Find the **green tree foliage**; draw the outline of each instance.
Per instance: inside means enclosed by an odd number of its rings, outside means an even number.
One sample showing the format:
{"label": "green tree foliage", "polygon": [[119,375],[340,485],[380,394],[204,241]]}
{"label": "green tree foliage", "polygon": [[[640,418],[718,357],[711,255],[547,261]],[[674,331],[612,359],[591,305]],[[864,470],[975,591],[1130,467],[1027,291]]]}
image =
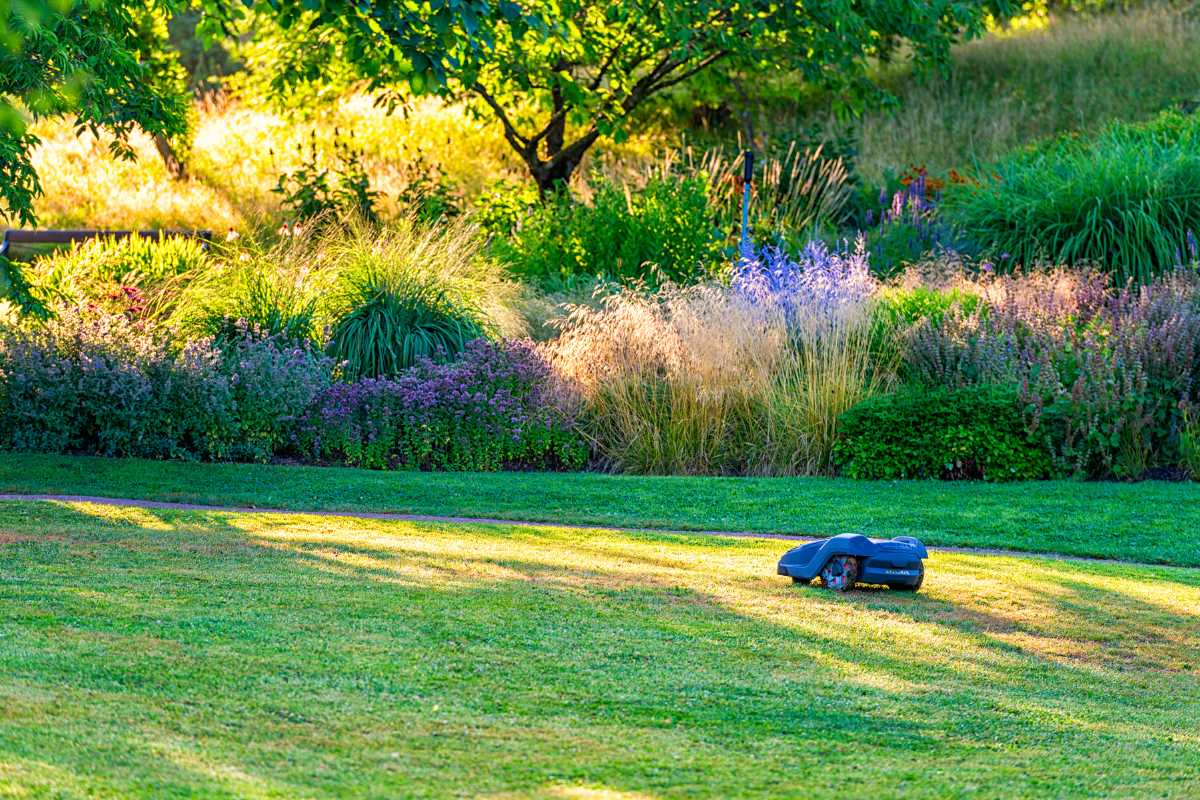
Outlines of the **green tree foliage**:
{"label": "green tree foliage", "polygon": [[148,56],[144,13],[166,13],[168,6],[163,0],[153,0],[152,4],[111,2],[103,0],[33,0],[29,2],[0,1],[0,217],[14,218],[24,225],[34,223],[32,205],[41,188],[29,154],[38,140],[29,130],[28,119],[74,113],[79,131],[106,129],[115,135],[110,145],[116,155],[132,156],[126,139],[135,126],[168,140],[186,135],[188,100],[169,75],[165,77]]}
{"label": "green tree foliage", "polygon": [[552,0],[534,2],[471,0],[352,2],[348,0],[256,0],[255,10],[306,41],[316,38],[322,46],[295,48],[283,36],[277,46],[276,90],[313,78],[329,65],[352,65],[357,76],[388,100],[398,101],[402,89],[466,97],[500,121],[506,141],[518,153],[543,192],[568,178],[588,149],[602,136],[621,136],[648,99],[703,73],[716,71],[730,75],[754,75],[766,70],[791,70],[832,91],[851,109],[880,94],[867,77],[870,60],[891,58],[903,49],[922,67],[944,67],[953,41],[980,33],[987,16],[1005,17],[1015,5],[1007,0],[847,0],[778,3],[774,0]]}

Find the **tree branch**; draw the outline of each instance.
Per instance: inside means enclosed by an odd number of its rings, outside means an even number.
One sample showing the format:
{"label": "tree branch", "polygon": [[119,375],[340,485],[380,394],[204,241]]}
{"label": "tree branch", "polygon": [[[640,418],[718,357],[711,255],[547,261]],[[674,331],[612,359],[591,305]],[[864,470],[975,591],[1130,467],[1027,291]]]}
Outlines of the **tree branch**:
{"label": "tree branch", "polygon": [[506,140],[529,162],[528,153],[531,147],[531,141],[520,134],[513,125],[503,108],[477,80],[471,87],[471,90],[480,96],[496,115],[503,127]]}

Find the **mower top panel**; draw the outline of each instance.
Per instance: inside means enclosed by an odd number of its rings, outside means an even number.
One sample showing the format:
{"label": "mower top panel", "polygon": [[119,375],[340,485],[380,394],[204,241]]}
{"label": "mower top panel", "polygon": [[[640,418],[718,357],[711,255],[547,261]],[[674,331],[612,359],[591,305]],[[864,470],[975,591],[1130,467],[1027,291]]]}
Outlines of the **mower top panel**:
{"label": "mower top panel", "polygon": [[858,534],[847,533],[807,543],[791,549],[782,556],[778,564],[778,574],[805,581],[814,579],[830,559],[839,556],[854,556],[860,560],[859,581],[866,583],[880,583],[903,582],[916,577],[918,570],[922,569],[921,561],[929,556],[922,542],[913,537],[903,536],[892,539],[874,539]]}

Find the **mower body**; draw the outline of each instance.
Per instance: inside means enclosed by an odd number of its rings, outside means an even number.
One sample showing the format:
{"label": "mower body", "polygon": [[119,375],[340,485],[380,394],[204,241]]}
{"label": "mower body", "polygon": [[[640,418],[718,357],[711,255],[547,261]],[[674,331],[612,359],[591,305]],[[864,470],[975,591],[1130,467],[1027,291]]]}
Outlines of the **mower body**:
{"label": "mower body", "polygon": [[862,535],[846,533],[800,545],[786,552],[778,563],[778,574],[790,577],[797,582],[807,583],[817,577],[832,559],[849,556],[857,560],[857,573],[853,580],[860,583],[886,585],[896,588],[919,588],[924,576],[923,560],[929,556],[925,547],[917,538],[903,536],[892,539],[872,539]]}

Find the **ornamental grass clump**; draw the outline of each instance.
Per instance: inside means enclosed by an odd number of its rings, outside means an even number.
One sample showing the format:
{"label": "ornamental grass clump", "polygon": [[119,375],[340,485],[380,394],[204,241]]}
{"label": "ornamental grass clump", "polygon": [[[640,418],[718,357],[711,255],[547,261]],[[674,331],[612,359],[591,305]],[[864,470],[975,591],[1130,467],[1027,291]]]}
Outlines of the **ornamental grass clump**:
{"label": "ornamental grass clump", "polygon": [[580,425],[606,467],[620,471],[675,474],[814,474],[829,471],[837,416],[890,381],[890,372],[870,357],[870,311],[875,285],[868,272],[865,251],[833,252],[814,244],[795,262],[776,250],[748,254],[736,265],[731,284],[707,283],[691,287],[668,287],[653,296],[631,289],[607,298],[600,309],[577,307],[565,321],[563,333],[555,345],[556,366],[579,387],[586,402]]}
{"label": "ornamental grass clump", "polygon": [[[732,288],[757,306],[782,313],[788,333],[787,355],[779,362],[771,385],[770,406],[778,426],[787,432],[781,439],[795,444],[776,455],[777,472],[810,474],[830,472],[840,416],[853,406],[885,389],[893,380],[898,349],[878,346],[874,314],[880,287],[872,275],[865,243],[860,237],[852,251],[846,243],[836,251],[817,241],[810,242],[794,262],[777,248],[745,253],[733,272]],[[780,461],[786,452],[791,462]]]}
{"label": "ornamental grass clump", "polygon": [[712,262],[720,256],[721,240],[713,220],[708,183],[700,177],[658,176],[636,189],[604,179],[591,192],[590,203],[583,203],[564,192],[552,196],[522,219],[510,238],[495,241],[494,248],[516,275],[549,291],[559,291],[598,279],[628,284],[693,283],[706,277]]}
{"label": "ornamental grass clump", "polygon": [[34,297],[49,307],[94,303],[109,309],[152,320],[164,318],[174,310],[187,282],[202,275],[213,266],[214,260],[207,244],[195,238],[168,236],[156,240],[133,235],[127,238],[99,237],[39,257],[24,272]]}
{"label": "ornamental grass clump", "polygon": [[320,253],[319,239],[312,228],[296,228],[287,230],[288,235],[269,241],[262,234],[238,237],[214,248],[219,257],[211,269],[197,275],[189,282],[167,324],[182,335],[193,338],[212,337],[221,347],[238,341],[248,332],[274,337],[295,345],[316,349],[323,347],[321,306],[333,277]]}
{"label": "ornamental grass clump", "polygon": [[347,234],[322,242],[322,253],[337,273],[326,306],[330,329],[328,351],[339,363],[345,379],[394,376],[423,359],[447,359],[464,351],[468,343],[480,337],[523,334],[523,323],[512,309],[521,289],[505,277],[500,267],[484,256],[478,230],[465,222],[453,222],[424,226],[411,221],[382,229],[355,226]]}
{"label": "ornamental grass clump", "polygon": [[1070,135],[1019,151],[980,170],[979,180],[948,186],[940,209],[944,217],[976,242],[986,252],[1003,259],[998,264],[1031,266],[1041,262],[1098,265],[1110,276],[1115,287],[1131,282],[1142,284],[1169,273],[1186,261],[1200,222],[1200,115],[1167,114],[1143,124],[1115,123],[1094,134],[1081,137]]}
{"label": "ornamental grass clump", "polygon": [[586,401],[581,427],[603,466],[616,471],[650,474],[731,474],[771,472],[765,406],[775,365],[786,351],[786,328],[780,313],[761,309],[720,285],[704,284],[691,287],[667,286],[654,295],[628,289],[606,298],[599,309],[578,305],[563,322],[563,332],[553,346],[556,367],[577,387]]}
{"label": "ornamental grass clump", "polygon": [[302,424],[299,439],[300,451],[312,458],[374,468],[436,469],[441,470],[578,469],[587,461],[587,446],[574,430],[575,399],[553,373],[538,347],[529,341],[491,342],[480,338],[468,343],[460,358],[444,364],[424,357],[392,379],[369,378],[330,386],[310,408]]}
{"label": "ornamental grass clump", "polygon": [[[755,200],[750,209],[752,226],[755,234],[773,235],[805,233],[820,225],[839,225],[851,198],[851,185],[847,165],[840,156],[825,154],[823,144],[808,148],[793,140],[787,149],[777,154],[766,153],[758,160],[754,186]],[[725,150],[715,148],[706,152],[693,164],[690,151],[684,163],[691,173],[707,177],[710,185],[710,202],[717,220],[739,219],[742,199],[742,160],[740,155],[732,156]]]}

